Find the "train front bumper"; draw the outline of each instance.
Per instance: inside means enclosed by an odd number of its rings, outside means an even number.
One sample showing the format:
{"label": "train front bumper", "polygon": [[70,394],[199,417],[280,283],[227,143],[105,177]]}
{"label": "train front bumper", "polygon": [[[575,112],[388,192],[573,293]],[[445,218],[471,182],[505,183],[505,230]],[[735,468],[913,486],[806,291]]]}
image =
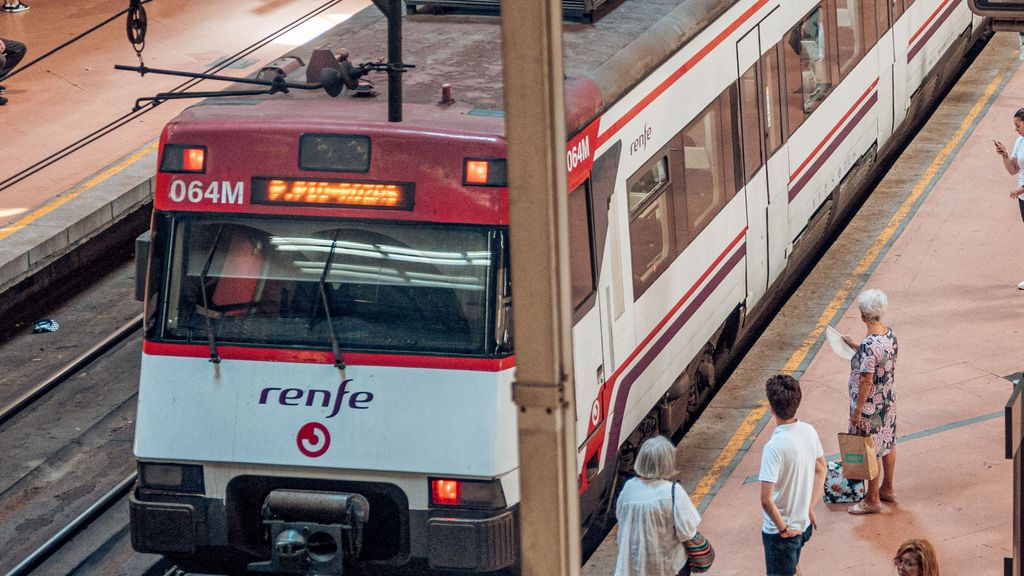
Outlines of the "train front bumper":
{"label": "train front bumper", "polygon": [[[401,567],[405,565],[472,572],[491,572],[515,565],[518,560],[518,506],[496,510],[403,510],[399,507],[375,510],[371,499],[369,519],[364,536],[364,552],[357,561]],[[267,561],[272,559],[274,542],[252,540],[252,533],[264,534],[262,523],[258,526],[239,526],[238,520],[245,518],[255,519],[250,512],[238,510],[239,502],[206,498],[197,494],[174,494],[136,488],[129,498],[132,547],[139,552],[165,555],[181,561],[193,558],[205,565],[212,559],[230,556],[247,555],[250,561]],[[384,515],[398,518],[384,534],[371,527]],[[373,549],[387,550],[386,554],[372,554]]]}

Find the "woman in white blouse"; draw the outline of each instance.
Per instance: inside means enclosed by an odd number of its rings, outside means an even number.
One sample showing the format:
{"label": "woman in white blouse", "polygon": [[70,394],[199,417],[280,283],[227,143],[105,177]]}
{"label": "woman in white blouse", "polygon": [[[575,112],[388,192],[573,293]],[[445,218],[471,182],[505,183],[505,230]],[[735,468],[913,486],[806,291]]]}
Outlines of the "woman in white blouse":
{"label": "woman in white blouse", "polygon": [[[1024,123],[1024,107],[1015,112],[1013,119],[1014,130],[1018,136],[1015,141],[1012,151],[1008,151],[1001,141],[992,140],[997,153],[1001,158],[1004,167],[1009,174],[1018,176],[1018,186],[1009,194],[1010,198],[1018,200],[1022,218],[1024,218],[1024,169]],[[1018,289],[1024,290],[1024,280],[1018,284]]]}
{"label": "woman in white blouse", "polygon": [[637,476],[626,481],[618,498],[616,509],[618,528],[617,540],[618,548],[615,576],[662,576],[689,575],[685,550],[680,543],[695,537],[701,518],[685,490],[672,479],[675,473],[675,448],[667,438],[659,436],[646,440],[641,446],[634,466]]}

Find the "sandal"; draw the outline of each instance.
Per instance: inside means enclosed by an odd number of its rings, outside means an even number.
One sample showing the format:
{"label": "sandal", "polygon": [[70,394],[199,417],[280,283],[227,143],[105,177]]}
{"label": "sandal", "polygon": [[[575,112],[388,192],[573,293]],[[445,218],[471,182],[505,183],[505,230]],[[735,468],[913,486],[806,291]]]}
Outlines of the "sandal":
{"label": "sandal", "polygon": [[879,513],[882,509],[879,507],[873,507],[866,504],[862,501],[855,504],[847,508],[848,513],[856,515],[863,515]]}
{"label": "sandal", "polygon": [[897,501],[894,492],[880,492],[880,500],[891,503],[896,503]]}

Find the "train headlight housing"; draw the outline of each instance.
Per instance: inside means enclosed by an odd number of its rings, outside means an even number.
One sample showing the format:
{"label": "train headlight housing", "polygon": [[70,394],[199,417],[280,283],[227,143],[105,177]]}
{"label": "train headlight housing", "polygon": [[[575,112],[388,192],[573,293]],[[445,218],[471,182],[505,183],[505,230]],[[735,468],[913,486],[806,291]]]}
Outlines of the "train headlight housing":
{"label": "train headlight housing", "polygon": [[463,184],[471,186],[484,186],[505,187],[508,185],[507,180],[507,164],[505,159],[464,159],[464,165]]}
{"label": "train headlight housing", "polygon": [[430,478],[430,507],[435,508],[460,507],[465,508],[490,509],[500,509],[506,507],[505,499],[499,480],[480,481],[474,480]]}
{"label": "train headlight housing", "polygon": [[192,465],[168,463],[155,463],[139,462],[138,467],[140,483],[143,488],[188,492],[203,492],[204,488],[203,470],[201,465]]}
{"label": "train headlight housing", "polygon": [[190,145],[182,145],[166,144],[163,149],[161,159],[160,171],[167,173],[205,173],[207,154],[206,146]]}

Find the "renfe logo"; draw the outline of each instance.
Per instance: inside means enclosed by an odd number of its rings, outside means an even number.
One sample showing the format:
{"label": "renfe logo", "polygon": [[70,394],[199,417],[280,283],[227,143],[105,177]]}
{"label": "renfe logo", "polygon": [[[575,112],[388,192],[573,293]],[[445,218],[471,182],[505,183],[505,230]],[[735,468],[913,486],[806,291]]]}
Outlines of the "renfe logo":
{"label": "renfe logo", "polygon": [[[347,379],[339,383],[337,391],[333,393],[333,403],[331,390],[312,389],[265,387],[260,392],[259,404],[263,405],[276,400],[280,406],[304,406],[312,407],[317,404],[322,408],[332,407],[331,411],[325,418],[331,418],[337,415],[346,404],[349,409],[362,410],[369,408],[368,404],[374,399],[373,393],[366,391],[350,392],[347,388],[352,379]],[[278,392],[271,397],[271,391]],[[344,399],[348,396],[347,403]]]}
{"label": "renfe logo", "polygon": [[316,458],[324,454],[328,449],[330,445],[330,434],[325,426],[316,422],[310,422],[301,427],[296,438],[297,446],[301,453],[310,458]]}
{"label": "renfe logo", "polygon": [[644,127],[640,135],[636,137],[630,145],[630,155],[642,150],[646,150],[647,143],[651,139],[653,130],[645,123]]}

